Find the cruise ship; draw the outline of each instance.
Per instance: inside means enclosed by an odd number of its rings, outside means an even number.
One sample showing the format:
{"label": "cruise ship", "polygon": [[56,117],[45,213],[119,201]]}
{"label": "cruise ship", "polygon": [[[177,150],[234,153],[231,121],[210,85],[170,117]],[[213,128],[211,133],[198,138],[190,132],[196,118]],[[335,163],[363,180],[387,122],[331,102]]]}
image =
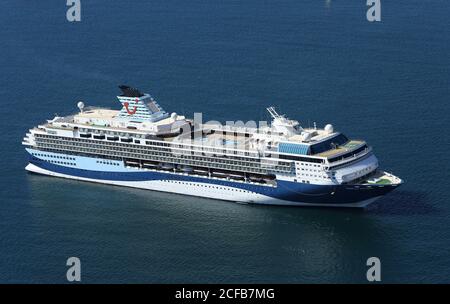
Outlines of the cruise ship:
{"label": "cruise ship", "polygon": [[267,108],[271,119],[270,123],[262,124],[237,122],[223,125],[218,122],[202,122],[197,113],[190,119],[176,113],[167,113],[151,95],[142,93],[137,89],[122,84],[121,94],[117,97],[122,106],[120,110],[84,106],[84,102],[78,102],[78,112],[64,117],[57,116],[29,130],[22,142],[29,155],[29,162],[25,169],[31,172],[52,176],[99,183],[131,187],[251,204],[307,206],[364,207],[401,185],[402,179],[380,169],[378,161],[371,147],[363,140],[351,140],[328,124],[323,127],[302,127],[298,122],[278,113],[274,107]]}

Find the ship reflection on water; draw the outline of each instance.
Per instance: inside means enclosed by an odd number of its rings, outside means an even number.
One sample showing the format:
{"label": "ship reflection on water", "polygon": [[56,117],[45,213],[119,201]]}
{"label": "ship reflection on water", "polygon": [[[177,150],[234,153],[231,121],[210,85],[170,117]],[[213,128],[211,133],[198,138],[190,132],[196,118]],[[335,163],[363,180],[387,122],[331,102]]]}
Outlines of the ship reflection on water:
{"label": "ship reflection on water", "polygon": [[122,272],[133,273],[135,282],[313,282],[348,282],[365,279],[366,259],[371,256],[385,256],[394,240],[382,237],[386,228],[377,223],[376,216],[356,210],[261,206],[237,204],[165,193],[87,183],[28,174],[31,219],[43,233],[35,242],[41,242],[42,252],[57,247],[61,258],[76,252],[81,258],[86,254],[89,264],[97,271],[85,276],[86,281],[104,281],[101,269],[111,271],[106,280],[117,282],[122,280]]}

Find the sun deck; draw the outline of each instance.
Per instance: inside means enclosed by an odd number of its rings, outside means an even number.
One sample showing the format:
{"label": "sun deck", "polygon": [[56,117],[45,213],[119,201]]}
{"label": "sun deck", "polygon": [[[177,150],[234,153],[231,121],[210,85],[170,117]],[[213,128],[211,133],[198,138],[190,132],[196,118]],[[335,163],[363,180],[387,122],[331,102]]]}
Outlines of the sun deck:
{"label": "sun deck", "polygon": [[120,111],[116,110],[106,109],[97,108],[95,109],[88,109],[82,112],[75,115],[74,117],[75,119],[80,118],[101,119],[109,119],[109,120],[113,119],[118,115]]}
{"label": "sun deck", "polygon": [[383,185],[394,185],[401,184],[403,181],[401,179],[394,175],[384,171],[376,171],[374,175],[370,176],[370,178],[366,180],[367,185],[368,184]]}
{"label": "sun deck", "polygon": [[350,141],[343,145],[339,146],[334,149],[329,150],[315,155],[316,156],[325,157],[329,157],[336,156],[342,154],[343,154],[352,150],[359,146],[363,145],[365,141],[355,140],[350,140]]}
{"label": "sun deck", "polygon": [[354,184],[369,185],[381,186],[386,185],[384,186],[393,185],[399,185],[403,183],[403,181],[398,177],[390,173],[381,170],[377,170],[364,177],[355,180],[350,183],[350,184]]}
{"label": "sun deck", "polygon": [[[225,149],[248,149],[249,143],[249,138],[244,136],[238,135],[227,134],[217,133],[208,134],[200,135],[196,137],[191,141],[190,137],[184,139],[191,143],[195,145],[195,144],[214,147],[222,147]],[[166,138],[165,141],[171,141],[175,140],[175,138]]]}

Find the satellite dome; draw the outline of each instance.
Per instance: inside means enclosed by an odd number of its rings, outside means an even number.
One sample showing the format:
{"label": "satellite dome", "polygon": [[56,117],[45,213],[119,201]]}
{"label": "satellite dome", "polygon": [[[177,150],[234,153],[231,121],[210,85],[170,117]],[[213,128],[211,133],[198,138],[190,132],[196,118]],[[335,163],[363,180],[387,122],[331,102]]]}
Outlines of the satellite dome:
{"label": "satellite dome", "polygon": [[312,136],[313,135],[309,132],[302,132],[301,135],[302,141],[306,142],[310,140]]}
{"label": "satellite dome", "polygon": [[324,129],[328,134],[330,134],[334,132],[334,129],[332,124],[327,124]]}
{"label": "satellite dome", "polygon": [[177,119],[177,113],[174,112],[171,114],[171,118],[175,120]]}
{"label": "satellite dome", "polygon": [[79,101],[77,104],[77,106],[80,110],[82,112],[84,108],[85,105],[84,104],[82,101]]}

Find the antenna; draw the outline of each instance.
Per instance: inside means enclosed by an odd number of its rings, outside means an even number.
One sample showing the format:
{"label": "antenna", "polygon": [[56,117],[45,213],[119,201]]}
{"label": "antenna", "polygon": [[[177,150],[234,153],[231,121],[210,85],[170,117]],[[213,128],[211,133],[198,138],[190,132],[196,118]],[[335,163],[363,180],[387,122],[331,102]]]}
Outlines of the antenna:
{"label": "antenna", "polygon": [[268,106],[267,110],[271,116],[275,119],[277,118],[281,118],[282,117],[278,114],[273,106],[269,107]]}

